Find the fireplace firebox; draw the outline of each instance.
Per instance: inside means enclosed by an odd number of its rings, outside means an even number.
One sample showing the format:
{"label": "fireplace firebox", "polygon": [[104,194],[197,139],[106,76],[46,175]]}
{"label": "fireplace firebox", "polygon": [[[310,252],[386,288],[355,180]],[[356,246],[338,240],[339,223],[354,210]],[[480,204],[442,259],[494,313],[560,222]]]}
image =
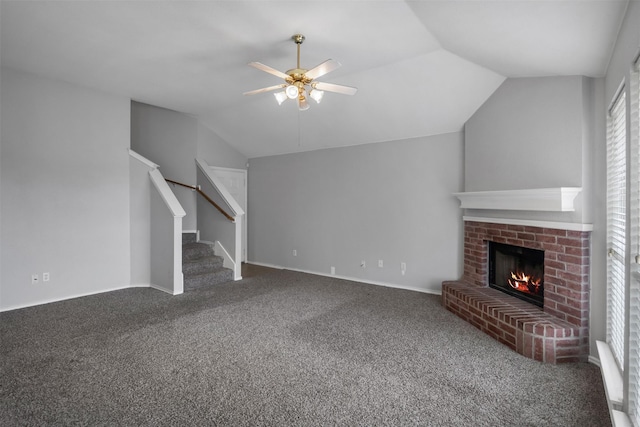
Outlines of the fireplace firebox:
{"label": "fireplace firebox", "polygon": [[544,307],[544,251],[489,241],[489,286],[540,307]]}

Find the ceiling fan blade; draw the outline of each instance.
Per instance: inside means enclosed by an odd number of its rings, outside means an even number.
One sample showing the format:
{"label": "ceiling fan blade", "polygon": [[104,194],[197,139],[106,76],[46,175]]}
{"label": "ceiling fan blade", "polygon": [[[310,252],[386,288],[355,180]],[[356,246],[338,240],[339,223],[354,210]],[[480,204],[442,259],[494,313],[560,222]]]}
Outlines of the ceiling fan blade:
{"label": "ceiling fan blade", "polygon": [[353,95],[357,92],[357,88],[353,87],[321,82],[317,82],[312,84],[313,88],[324,91],[333,92],[346,95]]}
{"label": "ceiling fan blade", "polygon": [[252,95],[271,91],[283,88],[287,86],[287,84],[278,84],[280,85],[276,85],[259,89],[246,92],[243,93],[243,95]]}
{"label": "ceiling fan blade", "polygon": [[248,65],[253,67],[262,71],[264,71],[280,78],[285,79],[289,78],[289,75],[286,74],[271,67],[266,65],[259,62],[250,62]]}
{"label": "ceiling fan blade", "polygon": [[338,61],[329,59],[311,69],[305,73],[305,76],[311,79],[314,79],[322,76],[342,66]]}

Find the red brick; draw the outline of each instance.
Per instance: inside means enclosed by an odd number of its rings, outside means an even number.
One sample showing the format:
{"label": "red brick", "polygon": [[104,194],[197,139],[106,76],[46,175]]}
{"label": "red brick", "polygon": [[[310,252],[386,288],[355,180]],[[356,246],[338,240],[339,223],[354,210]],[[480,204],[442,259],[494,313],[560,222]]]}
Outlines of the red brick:
{"label": "red brick", "polygon": [[544,359],[544,341],[543,339],[538,337],[534,337],[534,359],[539,361],[543,361]]}
{"label": "red brick", "polygon": [[554,268],[550,268],[546,266],[545,267],[545,275],[544,282],[545,290],[552,278],[557,277],[558,273],[558,270]]}
{"label": "red brick", "polygon": [[546,340],[545,338],[544,358],[544,362],[549,363],[555,363],[556,359],[556,352],[555,343],[553,339],[551,338],[547,338]]}
{"label": "red brick", "polygon": [[524,227],[523,231],[534,234],[543,234],[543,229],[539,227],[529,226],[524,226]]}
{"label": "red brick", "polygon": [[556,229],[548,228],[543,228],[543,234],[550,235],[560,236],[565,237],[567,234],[567,230]]}
{"label": "red brick", "polygon": [[558,237],[557,240],[557,244],[562,245],[566,247],[573,247],[582,248],[582,240],[580,239],[566,237]]}
{"label": "red brick", "polygon": [[583,264],[583,260],[582,257],[564,254],[559,254],[557,260],[566,263],[579,264]]}
{"label": "red brick", "polygon": [[546,243],[544,243],[545,252],[546,251],[553,252],[557,254],[561,254],[564,253],[564,246],[556,244]]}
{"label": "red brick", "polygon": [[518,233],[514,231],[508,230],[503,230],[500,232],[500,236],[505,238],[512,239],[516,239],[518,235]]}
{"label": "red brick", "polygon": [[523,336],[524,340],[524,345],[523,352],[522,354],[526,357],[534,359],[534,353],[533,336],[525,333]]}
{"label": "red brick", "polygon": [[561,295],[555,293],[547,292],[544,297],[545,301],[545,305],[548,302],[553,301],[559,304],[565,304],[567,300],[565,296]]}
{"label": "red brick", "polygon": [[479,329],[484,330],[486,329],[486,323],[477,319],[478,318],[472,318],[468,319],[469,322],[470,323]]}
{"label": "red brick", "polygon": [[534,333],[538,336],[545,336],[546,334],[547,325],[543,324],[536,324],[533,329]]}
{"label": "red brick", "polygon": [[522,240],[525,241],[533,241],[535,240],[535,236],[534,234],[521,232],[522,233],[517,233],[517,238]]}
{"label": "red brick", "polygon": [[566,235],[569,237],[583,239],[588,239],[588,234],[584,232],[580,231],[572,230],[567,230]]}
{"label": "red brick", "polygon": [[586,256],[584,257],[588,257],[590,252],[588,246],[587,248],[573,247],[565,247],[564,253],[569,255],[582,256],[580,257]]}
{"label": "red brick", "polygon": [[571,338],[567,339],[557,339],[556,342],[556,347],[560,348],[561,347],[579,347],[580,341],[580,339],[576,338]]}
{"label": "red brick", "polygon": [[549,305],[545,305],[544,309],[546,313],[563,320],[566,318],[565,314],[558,309],[551,308],[551,306]]}
{"label": "red brick", "polygon": [[483,316],[483,320],[485,320],[488,328],[492,327],[490,326],[497,327],[498,323],[498,319],[489,315],[490,314],[485,313]]}
{"label": "red brick", "polygon": [[583,300],[567,299],[565,303],[567,305],[573,308],[580,310],[588,310],[589,308],[589,301]]}
{"label": "red brick", "polygon": [[582,316],[581,310],[577,308],[572,307],[567,304],[562,304],[558,303],[558,309],[563,311],[565,314],[579,318],[583,317]]}
{"label": "red brick", "polygon": [[536,241],[543,243],[554,244],[556,244],[556,240],[558,238],[555,236],[545,235],[539,234],[541,235],[536,235]]}
{"label": "red brick", "polygon": [[[570,299],[588,301],[589,292],[582,292],[573,290],[569,288],[561,287],[556,287],[555,292],[558,294],[565,296]],[[545,285],[545,292],[547,292],[547,288]]]}
{"label": "red brick", "polygon": [[565,281],[561,280],[559,284],[569,289],[576,291],[582,291],[583,288],[584,290],[583,282],[584,284],[588,283],[586,281],[582,282]]}
{"label": "red brick", "polygon": [[557,348],[556,351],[556,356],[559,357],[566,357],[577,356],[579,351],[579,348],[575,347],[569,347],[565,348]]}
{"label": "red brick", "polygon": [[511,348],[515,350],[516,348],[516,340],[515,336],[509,335],[504,335],[503,338],[503,343],[505,343]]}
{"label": "red brick", "polygon": [[503,331],[497,326],[492,324],[488,324],[487,326],[487,330],[495,334],[496,336],[501,337],[503,336]]}
{"label": "red brick", "polygon": [[564,270],[565,268],[565,263],[559,261],[553,260],[546,260],[545,258],[545,273],[547,269],[547,267],[559,270]]}
{"label": "red brick", "polygon": [[509,324],[503,323],[502,326],[501,326],[505,334],[506,335],[510,335],[515,336],[517,332],[517,330]]}

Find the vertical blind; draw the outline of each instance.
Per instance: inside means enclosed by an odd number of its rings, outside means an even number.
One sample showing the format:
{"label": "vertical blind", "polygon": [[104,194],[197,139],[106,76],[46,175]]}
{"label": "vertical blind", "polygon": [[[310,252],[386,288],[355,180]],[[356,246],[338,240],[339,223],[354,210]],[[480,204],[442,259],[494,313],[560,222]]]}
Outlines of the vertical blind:
{"label": "vertical blind", "polygon": [[615,100],[609,112],[607,139],[607,239],[608,251],[607,274],[607,340],[620,369],[624,371],[625,317],[625,257],[626,235],[626,98],[624,87]]}
{"label": "vertical blind", "polygon": [[636,427],[640,427],[640,59],[636,64],[631,77],[630,98],[630,163],[630,180],[629,184],[630,204],[630,238],[631,262],[630,267],[629,342],[629,416]]}

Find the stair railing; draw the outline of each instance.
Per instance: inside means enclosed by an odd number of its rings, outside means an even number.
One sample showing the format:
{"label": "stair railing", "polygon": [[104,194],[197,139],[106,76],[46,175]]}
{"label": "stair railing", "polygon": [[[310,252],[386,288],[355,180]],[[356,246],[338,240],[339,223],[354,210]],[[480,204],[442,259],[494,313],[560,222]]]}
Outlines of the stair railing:
{"label": "stair railing", "polygon": [[201,196],[211,204],[224,216],[231,222],[235,222],[235,218],[230,215],[221,207],[208,196],[205,192],[201,190],[200,186],[195,186],[182,183],[168,179],[164,179],[169,183],[176,185],[182,186],[193,190],[198,192]]}

